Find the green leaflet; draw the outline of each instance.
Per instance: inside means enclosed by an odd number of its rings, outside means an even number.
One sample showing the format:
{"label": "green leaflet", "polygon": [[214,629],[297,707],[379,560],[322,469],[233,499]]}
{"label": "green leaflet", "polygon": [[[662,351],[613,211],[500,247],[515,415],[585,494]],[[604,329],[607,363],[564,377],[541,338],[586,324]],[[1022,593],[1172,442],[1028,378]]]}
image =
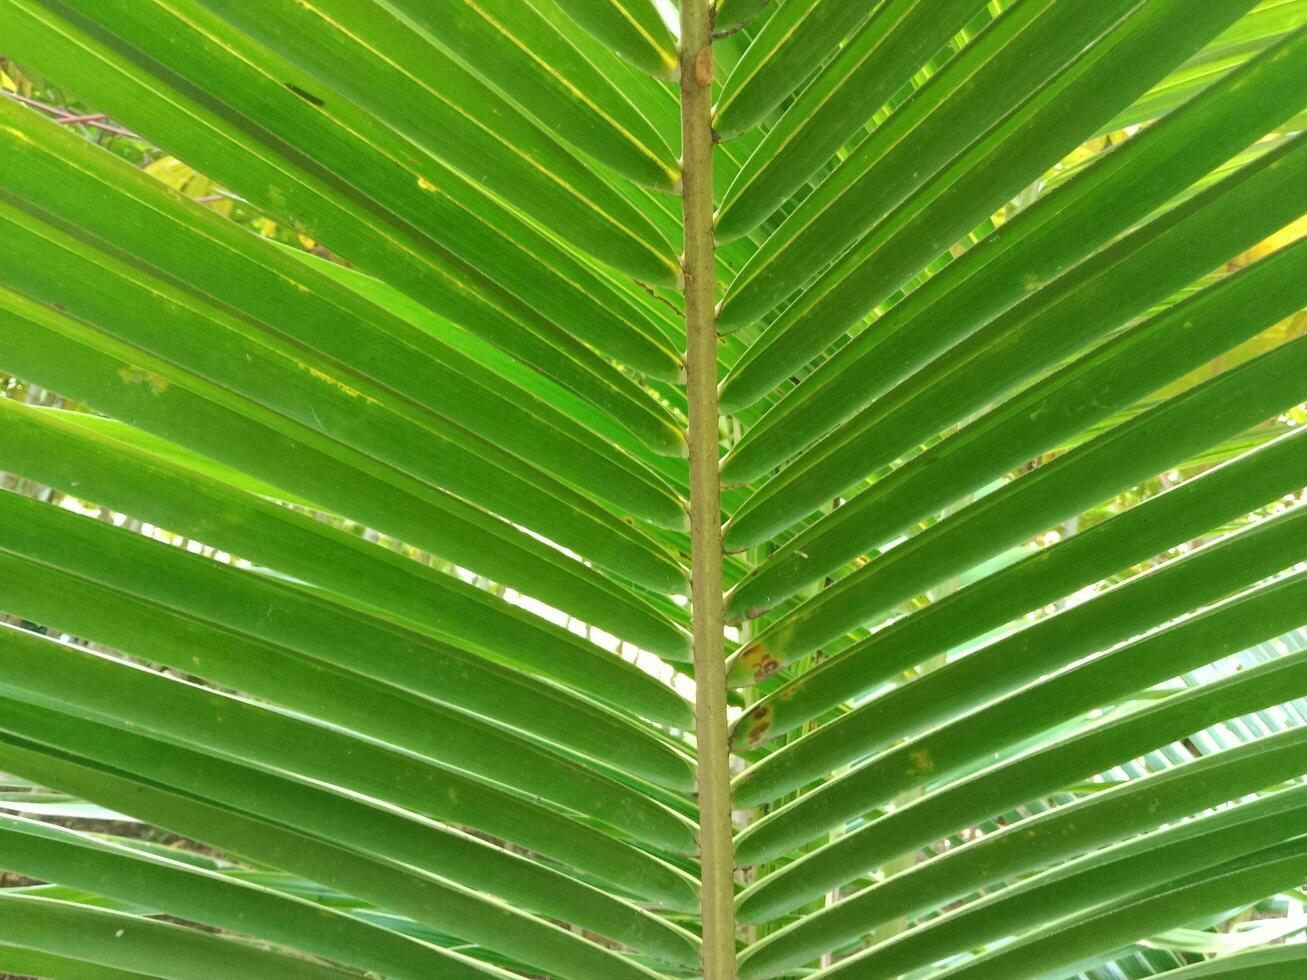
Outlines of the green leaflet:
{"label": "green leaflet", "polygon": [[[189,77],[203,80],[200,60],[174,60],[192,32],[218,40],[235,56],[223,60],[234,69],[240,60],[254,68],[276,64],[250,40],[255,40],[300,66],[307,99],[287,87],[287,78],[277,78],[283,96],[302,102],[311,114],[336,102],[335,90],[452,165],[513,206],[582,245],[586,252],[640,277],[664,284],[675,283],[676,266],[670,249],[641,214],[626,206],[561,145],[481,84],[452,59],[384,11],[366,13],[356,5],[270,3],[225,10],[242,16],[236,24],[206,14],[196,0],[152,0],[151,4],[92,4],[69,0],[78,13],[130,36],[135,47]],[[223,90],[236,106],[262,104],[245,101],[262,90],[250,69],[228,79]],[[376,69],[366,90],[331,70],[344,64],[341,58],[367,59]],[[407,102],[385,108],[382,99],[402,93]]]}
{"label": "green leaflet", "polygon": [[34,821],[0,816],[0,865],[25,875],[111,895],[140,907],[165,910],[172,914],[313,953],[360,970],[381,969],[396,977],[422,978],[442,969],[447,961],[457,971],[462,963],[445,953],[332,910],[200,868],[107,843],[88,836]]}
{"label": "green leaflet", "polygon": [[[436,18],[432,6],[411,0],[390,0],[393,8],[426,29],[428,37],[454,55],[469,70],[518,105],[543,128],[634,181],[663,191],[675,191],[679,183],[679,167],[665,140],[609,79],[604,77],[528,4],[493,0],[442,8]],[[338,4],[327,4],[326,9],[340,9]]]}
{"label": "green leaflet", "polygon": [[[12,327],[0,341],[0,354],[11,366],[148,430],[257,475],[327,509],[344,513],[508,584],[525,583],[523,558],[541,569],[553,565],[555,572],[532,578],[531,594],[599,624],[607,622],[617,634],[673,658],[684,657],[684,633],[638,596],[487,513],[344,447],[316,431],[310,404],[291,409],[304,418],[289,419],[92,328],[7,293],[0,300],[10,312]],[[212,368],[231,372],[248,363],[237,346],[234,361],[190,331],[158,335],[163,342],[187,345]],[[159,329],[177,309],[155,294],[150,307],[165,319],[126,318],[121,308],[106,305],[106,313],[130,331]],[[335,389],[341,405],[366,415],[366,400]],[[303,369],[300,383],[326,391],[337,385]],[[616,610],[633,602],[648,611],[633,617]],[[556,577],[552,587],[542,584],[547,577]],[[279,397],[273,385],[265,397]]]}
{"label": "green leaflet", "polygon": [[1296,96],[1291,80],[1307,68],[1307,32],[1301,30],[1162,121],[1146,129],[1081,171],[1075,180],[1019,212],[992,235],[931,278],[833,356],[748,430],[723,461],[723,479],[730,484],[754,479],[811,443],[815,437],[843,422],[952,345],[1027,296],[1029,282],[1048,283],[1123,230],[1307,104],[1307,95]]}
{"label": "green leaflet", "polygon": [[[1021,304],[809,450],[738,508],[727,531],[727,546],[741,547],[769,536],[848,488],[850,483],[909,454],[915,440],[943,430],[1106,335],[1208,268],[1268,233],[1285,214],[1271,211],[1262,227],[1240,229],[1237,221],[1251,193],[1268,205],[1285,186],[1277,178],[1295,179],[1296,166],[1277,168],[1270,159],[1266,181],[1256,181],[1258,173],[1238,174],[1152,225],[1145,226],[1039,295],[1040,301]],[[1307,255],[1292,245],[1246,278],[1221,282],[1020,393],[1000,408],[899,467],[891,478],[857,494],[848,506],[803,532],[773,569],[754,576],[771,582],[740,586],[732,611],[768,605],[860,552],[883,543],[900,530],[1157,389],[1296,311],[1307,296],[1301,280]],[[945,486],[892,515],[874,530],[865,522],[873,499],[880,508],[928,472]],[[1194,333],[1194,351],[1180,344],[1173,374],[1168,361],[1150,361],[1149,346],[1174,342],[1174,332]],[[976,441],[986,441],[993,460],[971,458],[974,469],[966,474],[967,453]],[[1252,319],[1246,331],[1231,331],[1223,319],[1246,310]],[[1058,417],[1078,397],[1075,418]],[[1057,333],[1049,328],[1055,321],[1075,324]],[[1137,288],[1124,299],[1121,285],[1128,281]],[[1261,187],[1242,186],[1241,175]],[[831,531],[840,526],[839,544]]]}
{"label": "green leaflet", "polygon": [[1230,73],[1263,48],[1300,29],[1307,21],[1307,9],[1300,0],[1265,0],[1224,32],[1105,127],[1108,132],[1167,114],[1186,99]]}
{"label": "green leaflet", "polygon": [[[272,578],[252,578],[242,591],[241,577],[227,575],[225,588],[233,595],[224,609],[224,590],[194,593],[215,601],[218,622],[239,622],[242,608],[253,631],[267,636],[272,623],[255,618],[257,611],[277,608],[290,619],[277,635],[296,649],[365,669],[349,651],[376,648],[389,653],[364,670],[379,678],[511,724],[531,722],[528,729],[678,789],[693,785],[686,762],[672,749],[586,701],[565,695],[524,675],[548,677],[597,698],[669,724],[685,724],[689,712],[683,701],[629,664],[465,583],[214,479],[90,428],[69,413],[24,409],[0,399],[0,465],[147,519],[326,590],[340,606],[297,592]],[[562,708],[515,714],[541,698]],[[511,704],[493,705],[507,688],[518,692]]]}
{"label": "green leaflet", "polygon": [[[1060,854],[1073,854],[1141,826],[1145,798],[1157,814],[1187,815],[1195,806],[1247,788],[1264,788],[1301,758],[1301,739],[1288,732],[1256,746],[1224,753],[1183,766],[1172,779],[1156,778],[1027,820],[979,845],[963,848],[936,867],[925,864],[774,934],[744,955],[743,977],[766,977],[802,956],[837,943],[842,935],[861,933],[893,913],[885,903],[898,896],[913,909],[928,908],[922,902],[944,902],[985,881],[1050,864]],[[924,925],[840,964],[833,976],[854,976],[876,970],[892,975],[909,972],[945,949],[959,952],[996,940],[995,927],[1007,934],[1152,887],[1196,869],[1220,863],[1222,854],[1246,853],[1283,839],[1286,818],[1293,821],[1304,805],[1303,791],[1294,789],[1188,822],[1102,852],[1093,852],[963,910]],[[1084,819],[1092,809],[1095,821],[1074,834],[1073,819]],[[1048,832],[1055,827],[1069,831],[1057,839]],[[958,877],[946,882],[945,871]]]}
{"label": "green leaflet", "polygon": [[[785,747],[742,776],[740,803],[764,801],[824,776],[840,765],[873,754],[873,758],[846,774],[832,777],[794,808],[861,813],[878,806],[926,778],[945,780],[988,757],[1066,721],[1266,640],[1299,626],[1294,606],[1307,598],[1307,579],[1300,574],[1248,593],[1096,658],[1091,664],[1068,668],[1071,651],[1082,651],[1109,631],[1116,639],[1122,635],[1117,626],[1106,627],[1102,617],[1121,612],[1124,603],[1108,601],[1085,616],[1070,616],[1054,629],[1012,635],[895,691],[869,701],[831,724],[821,737]],[[1066,645],[1037,647],[1052,634],[1064,639],[1074,620],[1092,636],[1069,638]],[[910,728],[891,716],[908,706],[917,709]],[[1175,593],[1152,593],[1159,609],[1174,607]],[[1168,578],[1179,579],[1198,568],[1176,568]],[[902,745],[893,746],[894,734],[909,737]]]}
{"label": "green leaflet", "polygon": [[1059,75],[1097,38],[1137,4],[1135,0],[1119,0],[1091,7],[1052,0],[1036,0],[1012,7],[960,53],[846,158],[758,249],[732,285],[722,311],[722,329],[731,330],[759,319],[909,198],[976,139],[986,134],[1029,95],[1032,82],[1040,81],[1057,91]]}
{"label": "green leaflet", "polygon": [[575,19],[578,25],[621,57],[656,78],[675,78],[678,66],[675,42],[651,0],[609,0],[600,4],[589,0],[557,0],[559,6]]}
{"label": "green leaflet", "polygon": [[1307,871],[1307,840],[1296,838],[1184,878],[1169,888],[1140,896],[1136,901],[1047,928],[1026,939],[941,974],[946,977],[984,977],[1003,978],[1032,970],[1044,977],[1072,975],[1085,959],[1104,958],[1102,951],[1229,908],[1246,905],[1269,893],[1295,886]]}
{"label": "green leaflet", "polygon": [[69,957],[0,942],[0,968],[12,973],[44,977],[50,980],[150,980],[145,974],[95,964]]}
{"label": "green leaflet", "polygon": [[895,0],[882,5],[820,74],[785,111],[754,150],[725,193],[718,210],[716,229],[719,241],[728,241],[747,233],[771,215],[791,193],[808,181],[893,93],[898,86],[985,5],[983,0],[944,0],[943,4],[919,0]]}
{"label": "green leaflet", "polygon": [[[177,550],[7,494],[0,496],[0,522],[9,529],[0,552],[0,566],[9,573],[0,588],[7,606],[28,618],[283,706],[287,709],[560,804],[658,848],[686,853],[693,849],[693,826],[646,797],[516,735],[464,713],[440,707],[402,687],[386,687],[364,681],[347,659],[334,668],[266,642],[259,631],[235,632],[227,620],[205,619],[179,611],[188,593],[221,592],[231,574]],[[265,620],[275,611],[276,590],[267,590],[259,615]]]}
{"label": "green leaflet", "polygon": [[433,820],[468,826],[519,844],[656,899],[675,893],[674,885],[686,885],[678,873],[625,842],[500,787],[345,734],[340,731],[232,697],[220,695],[7,627],[0,637],[11,663],[3,688],[80,718],[85,716],[151,736],[153,740],[248,764],[264,771],[285,770],[400,807]]}
{"label": "green leaflet", "polygon": [[1250,978],[1262,978],[1266,980],[1290,980],[1301,971],[1307,958],[1307,950],[1300,945],[1284,945],[1255,950],[1217,959],[1210,960],[1167,973],[1168,980],[1196,980],[1215,977]]}
{"label": "green leaflet", "polygon": [[[181,201],[163,185],[120,165],[102,170],[114,160],[74,138],[62,149],[83,151],[85,171],[64,166],[46,153],[34,152],[41,133],[26,128],[40,124],[30,112],[5,106],[26,131],[9,129],[17,138],[8,148],[17,160],[31,160],[21,171],[33,178],[58,174],[57,179],[18,179],[32,204],[43,206],[156,263],[159,271],[185,277],[192,287],[237,308],[253,308],[261,322],[257,330],[236,326],[211,304],[190,300],[190,310],[214,323],[205,330],[229,331],[281,355],[283,367],[337,380],[336,391],[323,390],[323,398],[366,391],[375,407],[384,401],[386,410],[375,414],[383,427],[388,414],[432,430],[432,451],[497,459],[505,477],[488,483],[528,479],[531,469],[464,429],[469,413],[458,405],[468,399],[471,385],[443,370],[413,372],[412,361],[438,347],[408,326],[329,281],[282,250],[274,248],[214,215]],[[617,493],[667,526],[685,527],[683,507],[670,489],[630,470],[616,482]],[[57,289],[36,271],[14,269],[9,276],[24,288],[37,291]],[[509,440],[518,453],[557,471],[563,465],[518,440]],[[131,198],[110,189],[125,171],[138,179]],[[341,330],[342,302],[362,322],[348,331]],[[42,226],[9,227],[6,235],[40,234]],[[488,492],[484,482],[462,489],[473,500]],[[160,290],[155,278],[140,275],[137,288]],[[466,464],[442,471],[444,482],[470,468]],[[58,248],[58,238],[33,245],[32,250]],[[317,419],[329,418],[329,408],[320,403],[313,411]],[[617,533],[631,534],[625,524],[609,519]],[[386,440],[372,436],[368,443],[379,448]],[[311,358],[305,347],[327,356]],[[78,306],[90,316],[96,306]],[[86,251],[92,262],[103,253]],[[106,275],[115,268],[103,258]],[[369,365],[371,370],[359,371],[353,364]],[[454,426],[437,418],[457,420]]]}
{"label": "green leaflet", "polygon": [[[0,940],[62,956],[84,959],[101,966],[140,968],[152,975],[179,979],[204,974],[215,963],[224,963],[224,969],[251,979],[322,980],[355,976],[354,972],[311,963],[302,959],[171,924],[89,907],[12,894],[0,894]],[[483,977],[493,974],[464,962],[448,964],[450,976]]]}
{"label": "green leaflet", "polygon": [[716,27],[720,30],[730,30],[741,26],[764,11],[772,0],[720,0],[716,9]]}
{"label": "green leaflet", "polygon": [[[810,742],[783,749],[772,763],[762,765],[753,795],[769,800],[807,764],[823,771],[833,755],[840,763],[888,746],[894,738],[912,734],[911,726],[940,722],[946,705],[963,713],[1022,684],[1035,682],[1045,669],[1054,670],[1184,613],[1195,604],[1214,602],[1288,566],[1307,521],[1291,513],[1271,524],[1253,527],[1132,580],[1096,598],[1018,632],[857,708]],[[755,825],[740,840],[761,839],[765,850],[790,833],[810,833],[813,813],[835,824],[882,802],[878,777],[916,779],[936,770],[932,754],[918,755],[912,750],[829,783]],[[1242,604],[1213,617],[1217,638],[1227,615],[1241,623]],[[1284,585],[1285,595],[1298,596],[1302,582]],[[1208,620],[1191,627],[1196,635],[1207,636]],[[1163,653],[1171,649],[1169,637],[1156,641]],[[1297,625],[1281,622],[1271,636]],[[1152,679],[1152,684],[1184,671],[1179,670]],[[1069,696],[1070,703],[1089,690]],[[842,735],[849,741],[834,747]],[[1143,657],[1154,650],[1145,644]],[[1096,669],[1086,669],[1086,676],[1093,677]]]}
{"label": "green leaflet", "polygon": [[[377,118],[424,146],[495,195],[557,231],[568,218],[597,233],[590,244],[615,250],[610,254],[582,247],[587,253],[639,277],[663,284],[675,282],[675,267],[667,254],[670,250],[647,219],[553,139],[555,134],[593,154],[600,144],[627,175],[664,191],[675,190],[678,174],[667,145],[640,115],[615,104],[626,129],[581,93],[577,84],[597,85],[597,75],[579,58],[544,77],[523,42],[548,44],[549,26],[527,9],[468,4],[447,10],[439,21],[404,0],[387,0],[379,10],[328,0],[297,11],[291,5],[267,4],[255,9],[216,0],[198,0],[221,16],[209,22],[209,30],[221,31],[225,21],[300,65],[318,83],[314,91],[343,86],[352,103],[372,107]],[[440,129],[423,120],[381,109],[377,95],[402,91],[431,109]],[[330,73],[350,53],[372,65],[377,75],[368,94]],[[487,87],[485,61],[497,65],[498,85]],[[532,200],[531,192],[550,192],[556,201]],[[488,160],[499,164],[492,175],[485,168]],[[476,152],[491,154],[477,163]],[[302,31],[313,36],[307,46]]]}
{"label": "green leaflet", "polygon": [[[577,445],[585,431],[551,416],[554,425],[542,424],[539,407],[507,381],[481,371],[440,338],[413,325],[382,303],[368,301],[347,285],[363,279],[326,262],[301,262],[296,254],[247,233],[63,130],[48,126],[31,113],[6,102],[0,106],[5,153],[18,163],[8,187],[28,202],[77,223],[157,269],[186,280],[189,287],[258,319],[270,336],[284,336],[332,357],[335,372],[367,377],[431,411],[506,447],[517,455],[580,483],[585,489],[675,529],[685,527],[683,508],[673,492],[650,474],[624,460],[592,462],[599,451],[594,445]],[[508,415],[514,426],[499,426],[478,419],[481,414]],[[547,432],[562,429],[551,441]],[[517,426],[527,435],[512,436]]]}
{"label": "green leaflet", "polygon": [[[629,482],[630,476],[614,474],[614,470],[634,471],[641,482],[652,480],[659,496],[667,486],[684,488],[683,463],[653,452],[605,412],[508,355],[456,326],[379,280],[302,253],[291,252],[295,258],[405,321],[421,335],[437,340],[456,375],[475,386],[469,395],[452,385],[461,396],[456,405],[472,419],[459,421],[525,456],[549,453],[550,465],[562,470],[557,476],[574,484],[591,472],[584,489]],[[685,517],[676,517],[676,526],[684,526]],[[642,513],[648,505],[643,504],[635,513]],[[679,494],[677,504],[685,512]],[[493,400],[487,405],[485,391]],[[484,412],[471,411],[484,405]]]}
{"label": "green leaflet", "polygon": [[[568,895],[576,886],[564,878],[551,883],[544,867],[520,860],[516,868],[502,864],[512,857],[463,835],[407,820],[304,786],[130,735],[17,702],[7,702],[8,731],[25,721],[39,732],[39,742],[8,734],[0,739],[0,755],[7,770],[40,771],[43,779],[121,809],[130,808],[152,822],[243,856],[347,888],[354,895],[454,935],[463,935],[529,959],[543,956],[575,976],[579,966],[617,971],[626,976],[648,976],[636,968],[622,971],[622,960],[578,937],[488,897],[482,889],[464,887],[422,869],[434,868],[466,878],[470,872],[520,903],[545,902],[561,910],[573,907]],[[78,756],[78,739],[92,738],[94,752],[134,766],[133,776]],[[185,791],[134,774],[149,771],[201,792]],[[51,741],[73,747],[70,754],[43,745]],[[221,800],[231,795],[246,802],[234,808]],[[291,818],[280,822],[262,815],[269,810]]]}
{"label": "green leaflet", "polygon": [[[1168,401],[974,503],[856,571],[764,630],[739,654],[730,679],[737,684],[750,684],[822,645],[852,626],[859,625],[1015,544],[1079,510],[1151,476],[1225,437],[1232,436],[1307,397],[1307,381],[1300,381],[1302,365],[1307,362],[1307,338],[1300,338]],[[1190,424],[1194,409],[1209,422],[1201,428]]]}
{"label": "green leaflet", "polygon": [[[894,675],[1042,605],[1161,552],[1183,540],[1195,537],[1307,484],[1307,441],[1299,431],[1248,453],[1098,525],[977,582],[857,644],[765,698],[738,722],[733,739],[740,745],[756,744],[781,735],[838,703],[862,695]],[[814,750],[831,736],[814,736],[810,743]]]}
{"label": "green leaflet", "polygon": [[[165,102],[159,94],[161,82],[143,75],[143,69],[54,22],[37,20],[35,13],[8,4],[0,13],[11,36],[25,38],[32,58],[52,72],[73,71],[86,78],[102,98],[174,150],[314,238],[331,240],[334,248],[460,324],[499,345],[621,419],[662,453],[683,453],[683,438],[640,391],[625,390],[610,366],[560,332],[559,328],[477,267],[406,224],[397,225],[395,215],[358,200],[357,192],[340,187],[340,176],[297,158],[286,159],[279,140],[264,148],[258,138],[273,139],[265,131],[236,128],[194,99],[178,92]],[[248,73],[252,96],[273,100],[277,111],[304,125],[323,126],[325,118],[278,80],[236,61],[218,60],[206,78],[226,77],[234,72]],[[412,183],[388,181],[386,187],[409,196],[401,211],[425,209],[440,203],[413,178]],[[165,28],[169,44],[186,42],[195,69],[217,55],[196,34]],[[361,176],[381,166],[373,153],[355,154],[344,170]],[[488,254],[496,256],[495,268],[508,268],[513,247],[487,241]],[[306,139],[334,146],[341,141],[333,126]],[[535,281],[538,287],[550,287],[550,279],[530,276],[513,279],[513,288]],[[156,6],[131,5],[132,14],[155,16]],[[455,226],[475,233],[478,225],[462,219]],[[262,117],[267,109],[260,101],[249,109]],[[553,304],[540,298],[546,310]]]}
{"label": "green leaflet", "polygon": [[[756,401],[764,392],[808,361],[918,269],[934,259],[1090,134],[1093,120],[1109,106],[1128,104],[1137,94],[1238,16],[1251,0],[1203,8],[1198,18],[1187,4],[1173,2],[1148,5],[1118,28],[1109,41],[1095,46],[994,130],[950,164],[865,237],[859,231],[858,242],[753,344],[748,355],[736,363],[722,385],[722,411],[733,411]],[[888,158],[900,171],[913,172],[915,154],[890,154]],[[836,211],[844,222],[867,212],[845,200]],[[875,190],[893,190],[896,181],[876,181]],[[805,264],[826,249],[804,249]],[[1077,12],[1099,10],[1099,6],[1074,5]],[[796,281],[777,294],[778,299],[802,283]],[[792,273],[799,265],[787,262],[784,267]],[[768,299],[757,314],[775,305]],[[740,298],[745,292],[735,292],[738,315]]]}
{"label": "green leaflet", "polygon": [[713,128],[721,138],[729,140],[755,126],[788,95],[798,87],[809,73],[869,12],[871,5],[860,3],[842,3],[837,0],[787,0],[766,22],[726,80],[714,106]]}
{"label": "green leaflet", "polygon": [[[952,829],[1053,792],[1077,778],[1085,778],[1135,756],[1223,720],[1283,702],[1307,670],[1307,657],[1291,655],[1172,697],[1120,719],[1111,720],[1063,740],[1039,747],[1009,762],[1002,762],[868,823],[802,857],[740,894],[738,912],[747,921],[762,921],[800,905],[848,878],[851,869],[870,867],[927,842]],[[738,854],[742,864],[763,859],[771,845],[758,846],[756,832],[741,838]]]}

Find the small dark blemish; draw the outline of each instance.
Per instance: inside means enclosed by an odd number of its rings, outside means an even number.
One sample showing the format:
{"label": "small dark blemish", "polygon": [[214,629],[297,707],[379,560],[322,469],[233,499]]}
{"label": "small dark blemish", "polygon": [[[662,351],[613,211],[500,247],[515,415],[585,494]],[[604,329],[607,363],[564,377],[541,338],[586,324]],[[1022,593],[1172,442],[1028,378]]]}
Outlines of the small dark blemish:
{"label": "small dark blemish", "polygon": [[316,96],[289,82],[284,82],[285,86],[291,91],[303,99],[315,105],[320,107],[324,105],[324,100]]}

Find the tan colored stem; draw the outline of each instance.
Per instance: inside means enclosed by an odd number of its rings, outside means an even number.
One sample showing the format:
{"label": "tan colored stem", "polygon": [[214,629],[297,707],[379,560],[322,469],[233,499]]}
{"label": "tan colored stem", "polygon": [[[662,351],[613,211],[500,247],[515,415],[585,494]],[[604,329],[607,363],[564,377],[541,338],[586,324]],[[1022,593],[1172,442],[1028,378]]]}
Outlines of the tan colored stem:
{"label": "tan colored stem", "polygon": [[723,631],[723,596],[715,309],[715,250],[713,224],[711,101],[712,61],[711,14],[708,0],[681,0],[681,94],[683,139],[682,182],[685,247],[684,256],[689,460],[691,501],[692,593],[697,733],[704,980],[736,980],[733,852],[729,759]]}

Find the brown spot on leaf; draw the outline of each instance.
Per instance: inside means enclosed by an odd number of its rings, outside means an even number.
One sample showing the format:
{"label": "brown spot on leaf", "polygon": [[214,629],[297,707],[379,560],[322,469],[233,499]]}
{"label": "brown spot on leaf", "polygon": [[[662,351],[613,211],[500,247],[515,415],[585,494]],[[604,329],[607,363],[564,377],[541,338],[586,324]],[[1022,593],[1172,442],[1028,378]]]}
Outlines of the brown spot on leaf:
{"label": "brown spot on leaf", "polygon": [[144,369],[132,366],[124,366],[117,371],[118,375],[128,385],[142,384],[147,385],[154,394],[160,394],[170,386],[170,382],[162,376]]}
{"label": "brown spot on leaf", "polygon": [[804,686],[806,682],[806,678],[800,678],[800,679],[788,685],[779,692],[781,700],[787,701],[793,698]]}
{"label": "brown spot on leaf", "polygon": [[754,675],[755,680],[761,680],[780,670],[784,663],[773,656],[767,647],[762,645],[754,645],[746,648],[738,654],[736,669],[742,669]]}
{"label": "brown spot on leaf", "polygon": [[761,707],[748,715],[745,720],[747,726],[742,728],[739,734],[743,734],[745,738],[745,747],[751,748],[760,745],[765,741],[765,737],[772,724],[772,709],[765,707]]}

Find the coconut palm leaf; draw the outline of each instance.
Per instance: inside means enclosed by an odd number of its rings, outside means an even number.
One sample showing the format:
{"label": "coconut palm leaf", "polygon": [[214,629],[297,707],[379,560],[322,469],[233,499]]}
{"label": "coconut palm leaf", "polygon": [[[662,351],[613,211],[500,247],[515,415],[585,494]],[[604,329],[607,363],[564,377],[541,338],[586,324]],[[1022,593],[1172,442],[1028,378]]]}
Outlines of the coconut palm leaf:
{"label": "coconut palm leaf", "polygon": [[877,0],[477,0],[0,0],[0,872],[0,971],[61,978],[321,976],[615,978],[1292,976],[1300,969],[1307,796],[1307,243],[1307,4],[1300,0]]}

